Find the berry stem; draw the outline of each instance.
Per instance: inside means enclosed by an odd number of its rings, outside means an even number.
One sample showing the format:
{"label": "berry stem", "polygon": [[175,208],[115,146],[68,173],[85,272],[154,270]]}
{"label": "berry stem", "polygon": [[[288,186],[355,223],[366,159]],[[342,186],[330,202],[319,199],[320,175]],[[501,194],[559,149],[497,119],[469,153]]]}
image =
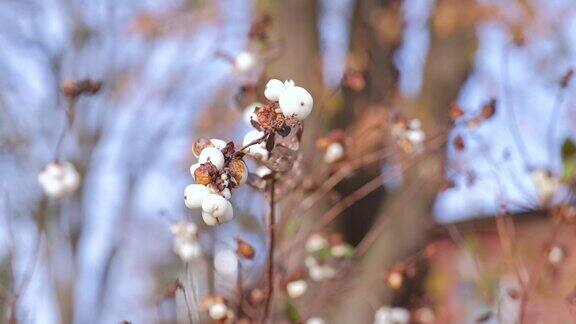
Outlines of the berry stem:
{"label": "berry stem", "polygon": [[275,180],[273,177],[270,183],[270,210],[268,226],[269,244],[270,244],[269,249],[267,268],[268,286],[265,302],[264,316],[261,322],[265,323],[270,313],[273,298],[274,288],[274,250],[275,232],[274,228],[275,222]]}

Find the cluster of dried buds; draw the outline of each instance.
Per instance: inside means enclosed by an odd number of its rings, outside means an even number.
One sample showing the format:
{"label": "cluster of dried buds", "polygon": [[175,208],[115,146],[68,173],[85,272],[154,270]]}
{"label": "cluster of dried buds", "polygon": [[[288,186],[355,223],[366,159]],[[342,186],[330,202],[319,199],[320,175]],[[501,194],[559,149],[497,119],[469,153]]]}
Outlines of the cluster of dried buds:
{"label": "cluster of dried buds", "polygon": [[424,143],[426,136],[424,132],[421,127],[421,123],[419,119],[406,120],[399,117],[392,126],[392,135],[395,140],[402,150],[409,154],[414,153],[418,153],[422,152],[424,147]]}
{"label": "cluster of dried buds", "polygon": [[346,136],[344,132],[340,130],[333,130],[328,136],[320,138],[316,142],[317,148],[325,152],[324,155],[324,161],[329,164],[335,163],[340,161],[344,159],[346,151],[345,146]]}
{"label": "cluster of dried buds", "polygon": [[89,79],[80,80],[76,80],[68,79],[63,82],[61,86],[61,90],[64,94],[66,96],[71,99],[75,99],[84,94],[89,95],[93,95],[97,93],[101,89],[102,85],[102,81],[96,81]]}
{"label": "cluster of dried buds", "polygon": [[80,184],[80,176],[73,164],[66,162],[60,162],[56,161],[46,165],[38,175],[38,181],[46,195],[52,198],[60,198],[72,195],[78,188]]}
{"label": "cluster of dried buds", "polygon": [[194,260],[202,255],[201,248],[198,242],[198,229],[196,223],[185,221],[179,221],[170,225],[170,229],[174,237],[173,246],[174,252],[185,262],[189,262]]}
{"label": "cluster of dried buds", "polygon": [[192,165],[190,171],[196,183],[187,186],[184,193],[186,206],[191,209],[198,208],[202,208],[202,218],[207,225],[212,226],[230,221],[233,217],[233,209],[231,203],[228,201],[231,197],[231,190],[243,185],[246,181],[248,176],[248,170],[246,164],[242,159],[243,153],[236,150],[233,142],[227,142],[217,139],[210,139],[200,138],[193,144],[193,153],[198,159],[198,163]]}
{"label": "cluster of dried buds", "polygon": [[227,323],[232,323],[234,320],[234,313],[232,309],[228,306],[225,300],[222,296],[211,296],[202,300],[199,306],[203,310],[207,311],[208,315],[213,322],[214,323],[222,324]]}
{"label": "cluster of dried buds", "polygon": [[313,98],[307,90],[301,87],[295,85],[294,81],[288,80],[283,82],[276,79],[272,79],[266,84],[266,88],[264,94],[269,101],[265,104],[255,103],[247,107],[245,111],[245,119],[256,129],[249,132],[245,135],[243,143],[247,147],[247,153],[257,159],[264,161],[268,159],[269,153],[274,146],[275,134],[285,137],[289,135],[294,127],[298,126],[311,112],[313,108]]}
{"label": "cluster of dried buds", "polygon": [[310,278],[315,281],[320,281],[332,279],[337,275],[337,269],[340,262],[349,258],[353,255],[353,248],[342,240],[341,236],[337,234],[332,235],[329,240],[320,234],[317,233],[310,236],[307,241],[305,246],[307,254],[305,262]]}

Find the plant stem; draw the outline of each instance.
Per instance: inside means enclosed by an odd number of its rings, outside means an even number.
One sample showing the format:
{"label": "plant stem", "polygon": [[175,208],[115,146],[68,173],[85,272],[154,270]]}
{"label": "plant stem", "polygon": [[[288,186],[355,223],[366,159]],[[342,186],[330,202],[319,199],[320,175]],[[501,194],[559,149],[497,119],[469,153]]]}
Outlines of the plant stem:
{"label": "plant stem", "polygon": [[270,313],[273,298],[274,288],[274,248],[275,232],[274,228],[275,222],[275,179],[272,179],[270,185],[270,210],[268,226],[269,244],[270,244],[269,249],[267,269],[268,279],[268,288],[265,301],[265,306],[263,320],[260,322],[265,323]]}

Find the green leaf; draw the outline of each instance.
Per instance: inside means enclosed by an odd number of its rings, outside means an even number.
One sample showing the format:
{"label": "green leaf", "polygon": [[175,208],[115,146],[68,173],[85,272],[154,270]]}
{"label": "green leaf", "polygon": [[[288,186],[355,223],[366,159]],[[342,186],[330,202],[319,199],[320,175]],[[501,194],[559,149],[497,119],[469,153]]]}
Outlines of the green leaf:
{"label": "green leaf", "polygon": [[300,314],[295,304],[289,299],[288,299],[286,303],[286,312],[288,317],[292,323],[299,323],[300,321]]}

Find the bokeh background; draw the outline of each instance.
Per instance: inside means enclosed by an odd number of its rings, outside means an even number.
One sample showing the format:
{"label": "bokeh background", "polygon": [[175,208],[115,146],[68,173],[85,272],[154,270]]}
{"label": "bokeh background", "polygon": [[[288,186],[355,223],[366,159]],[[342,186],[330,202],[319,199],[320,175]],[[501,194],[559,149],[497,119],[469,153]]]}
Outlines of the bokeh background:
{"label": "bokeh background", "polygon": [[[429,232],[480,219],[492,220],[499,214],[513,215],[517,226],[536,212],[545,214],[549,207],[573,202],[569,185],[561,187],[544,200],[534,172],[560,176],[563,172],[562,143],[576,135],[573,84],[561,82],[576,61],[576,3],[570,0],[510,0],[506,1],[442,0],[304,0],[284,1],[204,0],[159,1],[5,0],[0,3],[0,234],[0,252],[3,314],[8,314],[14,303],[19,323],[156,323],[158,301],[166,285],[184,269],[173,251],[169,224],[185,217],[201,224],[198,216],[183,206],[182,189],[192,181],[188,169],[193,160],[191,145],[198,136],[223,138],[239,142],[250,127],[241,121],[245,105],[261,95],[263,86],[269,78],[292,79],[309,90],[315,98],[315,110],[305,127],[302,174],[313,181],[326,169],[314,142],[334,129],[342,129],[352,138],[349,161],[378,148],[394,147],[389,135],[395,114],[420,119],[428,139],[441,138],[445,143],[410,159],[398,153],[341,181],[328,199],[306,216],[312,222],[341,198],[351,195],[376,176],[382,178],[372,190],[339,213],[338,218],[320,231],[338,232],[354,246],[385,221],[386,227],[371,235],[371,248],[358,260],[344,297],[326,301],[314,310],[329,322],[373,322],[374,310],[395,296],[385,284],[365,285],[382,277],[388,267],[416,252],[432,240]],[[216,228],[202,227],[201,243],[209,258],[191,269],[198,294],[203,294],[210,283],[205,278],[218,251],[232,252],[239,235],[264,253],[267,245],[262,218],[267,212],[265,195],[245,187],[235,195],[236,220]],[[38,184],[38,173],[57,156],[74,164],[83,177],[79,191],[65,199],[49,199]],[[102,88],[94,96],[82,96],[77,100],[72,127],[67,131],[67,100],[60,88],[65,80],[101,80]],[[462,123],[450,124],[449,111],[457,103],[467,119],[473,119],[492,98],[497,100],[495,115],[476,125]],[[237,264],[229,259],[214,276],[216,292],[225,295],[233,294]],[[259,252],[246,268],[246,286],[257,287],[263,274],[266,254]],[[163,322],[186,322],[181,300],[163,307]],[[254,55],[257,63],[248,71],[237,71],[233,60],[246,51]],[[490,309],[488,301],[470,315],[463,316],[468,320]],[[456,138],[464,140],[464,149],[451,145]]]}

